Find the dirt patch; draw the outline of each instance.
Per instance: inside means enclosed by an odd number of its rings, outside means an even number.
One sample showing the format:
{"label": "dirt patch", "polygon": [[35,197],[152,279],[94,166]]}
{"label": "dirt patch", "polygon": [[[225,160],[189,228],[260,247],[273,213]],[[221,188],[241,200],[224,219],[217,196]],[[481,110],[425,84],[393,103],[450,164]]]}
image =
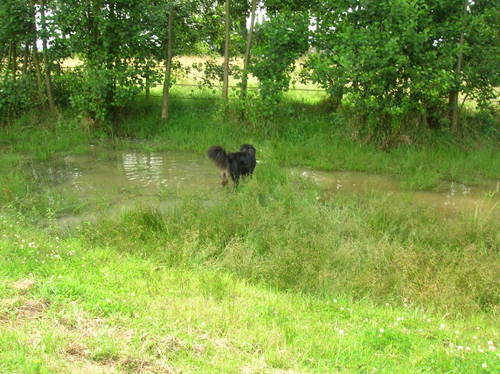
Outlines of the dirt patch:
{"label": "dirt patch", "polygon": [[18,291],[19,294],[23,295],[25,294],[31,289],[35,286],[36,282],[34,279],[28,278],[26,279],[22,279],[15,282],[11,285],[14,289]]}
{"label": "dirt patch", "polygon": [[58,317],[58,322],[61,326],[70,330],[77,330],[79,334],[84,337],[93,336],[98,329],[105,323],[105,320],[101,318],[96,318],[89,316],[82,312],[75,315],[64,316]]}
{"label": "dirt patch", "polygon": [[180,374],[182,371],[175,369],[164,363],[152,363],[146,360],[138,358],[132,358],[128,357],[120,360],[119,366],[125,369],[134,373],[147,374],[151,374],[155,373],[162,374]]}
{"label": "dirt patch", "polygon": [[121,369],[130,372],[141,374],[151,374],[155,373],[160,374],[178,374],[182,373],[163,362],[152,362],[141,358],[133,357],[125,357],[117,359],[110,359],[97,362],[91,358],[91,351],[86,345],[74,342],[69,344],[65,349],[65,353],[70,356],[68,361],[81,368],[83,373],[86,369],[90,373],[95,373],[99,372],[106,373],[114,373],[121,372]]}
{"label": "dirt patch", "polygon": [[40,317],[43,312],[47,309],[49,305],[47,301],[42,299],[40,300],[37,299],[33,300],[27,300],[23,305],[19,306],[16,310],[17,319],[35,319]]}
{"label": "dirt patch", "polygon": [[78,343],[71,343],[66,347],[65,352],[70,355],[76,357],[82,358],[86,358],[90,352],[86,346],[82,344]]}

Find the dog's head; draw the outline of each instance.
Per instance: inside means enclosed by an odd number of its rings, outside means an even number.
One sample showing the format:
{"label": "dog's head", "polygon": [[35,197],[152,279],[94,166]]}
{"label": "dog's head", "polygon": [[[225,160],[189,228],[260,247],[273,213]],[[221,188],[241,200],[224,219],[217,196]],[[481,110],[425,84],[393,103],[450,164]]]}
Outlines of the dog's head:
{"label": "dog's head", "polygon": [[245,152],[249,153],[254,156],[255,156],[256,150],[252,145],[248,144],[242,144],[240,148],[240,152]]}

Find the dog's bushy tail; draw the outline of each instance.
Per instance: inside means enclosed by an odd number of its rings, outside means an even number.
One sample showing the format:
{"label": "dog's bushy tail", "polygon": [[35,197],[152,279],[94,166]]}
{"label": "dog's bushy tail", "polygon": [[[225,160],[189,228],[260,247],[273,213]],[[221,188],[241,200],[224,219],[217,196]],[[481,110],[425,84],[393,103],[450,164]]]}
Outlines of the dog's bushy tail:
{"label": "dog's bushy tail", "polygon": [[207,154],[209,158],[213,160],[217,167],[224,170],[229,168],[228,167],[228,160],[227,155],[224,149],[220,146],[213,146],[208,149],[208,150]]}

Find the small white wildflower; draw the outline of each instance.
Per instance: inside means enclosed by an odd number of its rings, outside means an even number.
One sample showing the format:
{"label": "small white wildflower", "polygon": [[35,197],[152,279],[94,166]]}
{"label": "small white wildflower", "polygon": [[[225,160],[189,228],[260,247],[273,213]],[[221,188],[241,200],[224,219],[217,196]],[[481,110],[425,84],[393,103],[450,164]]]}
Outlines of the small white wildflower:
{"label": "small white wildflower", "polygon": [[341,329],[338,330],[339,335],[344,335],[345,333],[345,331]]}
{"label": "small white wildflower", "polygon": [[480,365],[484,368],[487,368],[488,367],[486,363],[482,363],[482,365]]}
{"label": "small white wildflower", "polygon": [[478,352],[483,353],[484,353],[484,350],[480,347],[478,347]]}
{"label": "small white wildflower", "polygon": [[471,350],[471,348],[467,346],[466,345],[465,350],[468,352],[472,351]]}
{"label": "small white wildflower", "polygon": [[340,310],[343,311],[344,309],[344,307],[340,307]]}
{"label": "small white wildflower", "polygon": [[494,346],[489,346],[489,350],[493,352],[494,351],[496,350],[496,347]]}
{"label": "small white wildflower", "polygon": [[384,331],[384,328],[382,328],[378,331],[380,331],[380,333],[384,333],[385,329]]}
{"label": "small white wildflower", "polygon": [[446,328],[445,327],[445,324],[440,324],[439,328],[442,329]]}
{"label": "small white wildflower", "polygon": [[337,303],[337,299],[333,299],[333,302],[336,303]]}
{"label": "small white wildflower", "polygon": [[493,341],[490,340],[486,343],[488,343],[488,345],[493,345]]}
{"label": "small white wildflower", "polygon": [[472,338],[473,340],[477,340],[477,336],[473,336]]}
{"label": "small white wildflower", "polygon": [[463,346],[459,345],[457,347],[458,350],[462,350],[465,348]]}
{"label": "small white wildflower", "polygon": [[455,331],[455,334],[458,335],[461,333],[459,331]]}

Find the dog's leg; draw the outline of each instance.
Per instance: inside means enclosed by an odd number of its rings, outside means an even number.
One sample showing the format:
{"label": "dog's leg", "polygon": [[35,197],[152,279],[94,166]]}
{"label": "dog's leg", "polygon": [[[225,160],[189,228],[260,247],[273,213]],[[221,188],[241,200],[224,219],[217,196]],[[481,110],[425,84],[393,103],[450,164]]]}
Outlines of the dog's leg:
{"label": "dog's leg", "polygon": [[221,182],[222,186],[224,186],[228,184],[229,178],[229,174],[228,170],[222,170],[220,174],[221,178]]}

